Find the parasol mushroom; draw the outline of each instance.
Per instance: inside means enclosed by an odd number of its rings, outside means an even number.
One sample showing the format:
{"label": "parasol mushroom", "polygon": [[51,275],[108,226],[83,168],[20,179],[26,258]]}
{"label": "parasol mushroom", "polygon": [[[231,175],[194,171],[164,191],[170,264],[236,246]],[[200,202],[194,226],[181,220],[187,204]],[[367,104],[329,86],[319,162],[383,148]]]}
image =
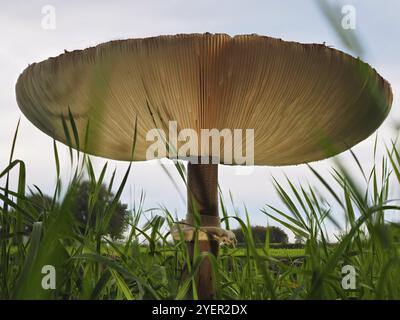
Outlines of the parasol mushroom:
{"label": "parasol mushroom", "polygon": [[[189,128],[200,134],[201,129],[254,129],[252,164],[277,166],[298,164],[324,159],[348,149],[366,138],[378,128],[388,114],[392,101],[391,87],[375,70],[362,61],[344,53],[319,44],[302,44],[256,35],[233,36],[207,33],[169,36],[113,41],[83,50],[72,51],[30,66],[21,74],[16,85],[17,102],[22,111],[31,122],[48,135],[84,152],[111,159],[135,161],[147,160],[146,156],[149,146],[146,136],[153,128],[166,129],[170,121],[175,121],[179,129]],[[232,240],[231,234],[220,228],[217,187],[218,166],[215,162],[234,165],[239,163],[221,151],[216,160],[209,164],[189,162],[187,174],[188,208],[186,224],[193,225],[195,208],[199,212],[201,228],[199,233],[189,226],[183,226],[183,233],[193,255],[194,234],[199,237],[200,250],[218,255],[219,240]],[[204,259],[198,272],[198,292],[200,298],[213,298],[215,294],[209,260]],[[67,139],[61,119],[72,115],[80,141],[87,141],[83,146]],[[197,151],[191,159],[216,157],[208,152]],[[134,125],[136,126],[135,151],[131,152]],[[169,152],[166,156],[172,158],[176,157],[176,152]],[[329,143],[330,148],[323,147],[324,141]]]}

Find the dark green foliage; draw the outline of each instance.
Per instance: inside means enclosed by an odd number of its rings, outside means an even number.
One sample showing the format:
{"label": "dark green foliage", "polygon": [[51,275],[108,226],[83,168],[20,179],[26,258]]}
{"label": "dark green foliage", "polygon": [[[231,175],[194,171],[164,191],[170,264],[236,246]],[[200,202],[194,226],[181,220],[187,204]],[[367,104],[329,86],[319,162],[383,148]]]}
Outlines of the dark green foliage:
{"label": "dark green foliage", "polygon": [[[255,243],[264,245],[266,239],[267,231],[269,235],[269,240],[270,244],[284,244],[288,243],[288,236],[285,231],[278,227],[274,226],[267,227],[259,226],[252,226],[251,229]],[[231,230],[235,233],[238,243],[241,244],[245,242],[245,237],[243,233],[241,228]]]}
{"label": "dark green foliage", "polygon": [[[94,228],[98,222],[97,220],[101,219],[104,214],[104,208],[107,208],[112,202],[115,196],[113,193],[108,190],[106,185],[103,183],[97,191],[94,185],[93,187],[89,181],[82,181],[77,187],[76,192],[76,196],[73,202],[73,210],[77,220],[82,224],[82,231],[84,230],[88,222],[90,228]],[[128,226],[128,217],[129,213],[127,209],[127,205],[118,201],[115,206],[111,215],[108,227],[106,228],[105,233],[113,239],[121,239]],[[96,200],[92,205],[90,204],[92,196],[96,196]]]}

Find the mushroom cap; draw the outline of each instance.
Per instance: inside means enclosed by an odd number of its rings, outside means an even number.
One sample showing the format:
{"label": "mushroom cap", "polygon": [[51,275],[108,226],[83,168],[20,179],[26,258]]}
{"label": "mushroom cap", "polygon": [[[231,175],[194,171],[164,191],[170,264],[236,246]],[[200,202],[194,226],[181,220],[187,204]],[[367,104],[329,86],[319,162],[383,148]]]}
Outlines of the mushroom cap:
{"label": "mushroom cap", "polygon": [[[176,121],[178,131],[188,128],[193,129],[201,136],[201,129],[254,129],[254,165],[292,165],[323,159],[348,149],[372,134],[386,118],[392,103],[392,92],[389,84],[371,67],[357,58],[320,44],[303,44],[257,35],[207,34],[185,34],[113,41],[83,50],[71,51],[29,66],[20,76],[16,85],[17,102],[24,115],[37,127],[55,139],[87,153],[117,160],[146,160],[146,151],[154,141],[146,141],[146,135],[151,129],[158,128],[168,133],[169,121]],[[234,160],[224,159],[224,143],[221,138],[220,163],[235,164]],[[244,131],[242,137],[244,154],[246,140]],[[132,156],[132,144],[136,147]],[[178,142],[178,148],[184,143]]]}

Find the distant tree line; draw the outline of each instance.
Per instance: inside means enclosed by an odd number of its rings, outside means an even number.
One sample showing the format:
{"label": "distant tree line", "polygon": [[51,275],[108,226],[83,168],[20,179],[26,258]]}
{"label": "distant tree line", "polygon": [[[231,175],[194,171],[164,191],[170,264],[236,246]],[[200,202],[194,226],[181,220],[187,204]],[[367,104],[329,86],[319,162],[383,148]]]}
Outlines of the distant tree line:
{"label": "distant tree line", "polygon": [[[274,226],[265,227],[263,226],[252,226],[251,229],[252,235],[256,244],[265,244],[266,237],[269,233],[269,243],[273,243],[288,244],[288,236],[284,230],[278,227]],[[243,233],[242,228],[237,228],[232,230],[236,237],[238,244],[242,244],[245,243],[245,237]]]}
{"label": "distant tree line", "polygon": [[[100,219],[105,207],[110,206],[115,195],[107,189],[106,185],[101,185],[99,189],[93,210],[89,213],[89,203],[93,193],[90,188],[90,181],[83,181],[77,186],[76,195],[73,199],[72,210],[74,215],[80,226],[79,228],[81,232],[84,232],[87,226],[90,228],[94,228],[98,219]],[[128,218],[129,212],[127,209],[127,205],[118,201],[112,214],[105,234],[109,236],[114,240],[121,239],[128,226]],[[51,207],[53,201],[51,197],[37,193],[35,193],[27,197],[27,199],[37,212],[39,212]],[[30,232],[29,227],[25,227],[25,231],[28,235]]]}

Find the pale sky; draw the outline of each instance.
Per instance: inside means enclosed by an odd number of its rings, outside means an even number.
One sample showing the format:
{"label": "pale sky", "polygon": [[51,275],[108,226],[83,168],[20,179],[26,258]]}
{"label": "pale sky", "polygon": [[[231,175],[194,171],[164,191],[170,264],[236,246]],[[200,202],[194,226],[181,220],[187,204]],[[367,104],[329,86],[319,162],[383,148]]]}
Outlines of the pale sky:
{"label": "pale sky", "polygon": [[[313,1],[284,0],[280,1],[255,0],[241,1],[230,0],[216,1],[159,0],[155,1],[50,1],[17,1],[1,0],[0,8],[0,172],[7,164],[13,135],[19,116],[21,121],[15,156],[25,161],[27,166],[27,181],[30,186],[37,185],[45,192],[51,194],[55,183],[55,170],[52,145],[52,139],[33,126],[19,111],[15,98],[15,83],[20,73],[32,62],[38,62],[68,50],[81,49],[111,40],[181,33],[203,32],[237,34],[255,33],[300,42],[325,43],[349,53]],[[356,30],[351,31],[361,38],[367,53],[363,58],[393,85],[394,101],[390,115],[378,132],[381,140],[387,142],[394,136],[393,125],[397,117],[399,100],[397,94],[400,88],[400,64],[398,56],[399,48],[400,23],[397,16],[400,9],[400,2],[396,0],[377,1],[370,0],[346,1],[340,3],[353,5],[356,10]],[[248,207],[253,224],[266,225],[268,220],[259,210],[268,203],[283,208],[271,184],[271,175],[283,182],[284,172],[295,181],[317,183],[304,165],[278,168],[258,167],[249,175],[238,175],[235,168],[220,166],[219,181],[227,202],[231,190],[237,209],[243,213],[243,203]],[[185,216],[185,204],[169,178],[156,162],[135,163],[122,200],[130,204],[139,197],[142,189],[146,195],[145,207],[152,208],[162,204],[180,217]],[[366,168],[371,165],[373,137],[352,148]],[[54,6],[56,15],[56,28],[51,30],[42,29],[42,9],[44,5]],[[67,148],[59,144],[61,156],[63,176],[68,176],[68,157]],[[313,165],[327,176],[331,162],[327,159]],[[128,164],[120,162],[110,161],[110,168],[116,167],[121,178]],[[172,165],[168,165],[181,192],[185,198],[184,186]],[[356,170],[347,152],[341,155],[352,169]],[[96,164],[100,167],[106,160],[96,158]],[[381,145],[380,154],[385,150]]]}

